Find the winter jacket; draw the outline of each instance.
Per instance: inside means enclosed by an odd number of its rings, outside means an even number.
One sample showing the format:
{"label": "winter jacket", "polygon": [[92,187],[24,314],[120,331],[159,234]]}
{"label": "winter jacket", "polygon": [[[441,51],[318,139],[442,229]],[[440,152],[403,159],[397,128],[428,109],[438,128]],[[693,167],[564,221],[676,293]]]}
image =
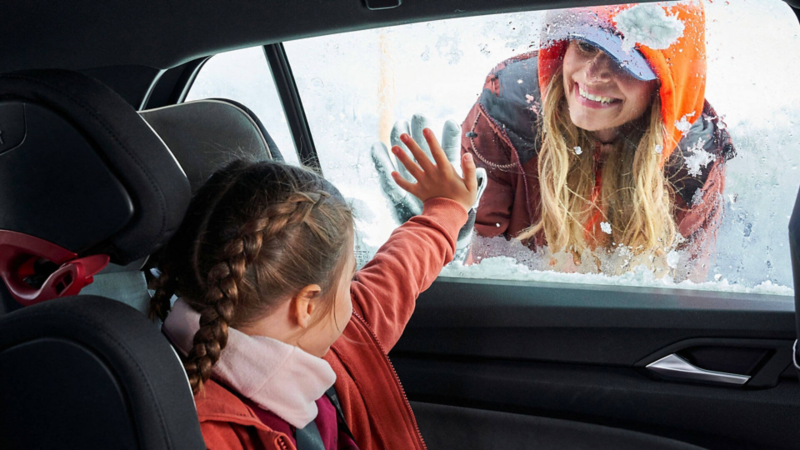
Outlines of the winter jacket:
{"label": "winter jacket", "polygon": [[[457,202],[436,197],[425,202],[422,213],[396,229],[370,262],[356,274],[351,285],[353,316],[342,334],[324,358],[336,373],[335,389],[340,400],[345,420],[361,450],[378,449],[424,449],[425,445],[402,387],[387,355],[399,339],[413,312],[417,296],[430,286],[446,263],[452,260],[458,231],[467,220],[467,213]],[[274,430],[261,421],[253,408],[235,394],[212,379],[204,384],[204,390],[194,397],[205,442],[209,449],[291,449],[295,446],[285,433]]]}
{"label": "winter jacket", "polygon": [[[487,77],[481,94],[462,124],[462,153],[472,153],[477,166],[486,168],[489,180],[477,211],[475,227],[478,235],[514,237],[540,219],[540,194],[538,178],[538,154],[541,138],[537,122],[542,103],[539,78],[539,52],[534,52],[510,58],[496,66]],[[679,233],[688,239],[685,248],[689,251],[698,279],[705,277],[708,259],[712,252],[723,210],[723,193],[725,178],[725,161],[735,156],[735,150],[723,123],[708,102],[704,102],[702,112],[665,163],[665,172],[676,188],[675,203],[675,218]],[[698,141],[714,159],[695,176],[689,174],[685,158],[694,155]],[[528,243],[531,247],[546,245],[543,231]]]}

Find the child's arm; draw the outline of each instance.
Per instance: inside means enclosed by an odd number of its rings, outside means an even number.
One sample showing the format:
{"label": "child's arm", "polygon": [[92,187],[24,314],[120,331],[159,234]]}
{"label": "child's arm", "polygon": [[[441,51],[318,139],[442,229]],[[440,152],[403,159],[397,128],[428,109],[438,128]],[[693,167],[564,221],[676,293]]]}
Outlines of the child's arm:
{"label": "child's arm", "polygon": [[412,218],[393,232],[390,238],[367,265],[357,273],[351,286],[351,291],[355,312],[363,316],[370,325],[387,352],[395,345],[414,309],[416,299],[436,278],[445,264],[452,260],[458,231],[467,220],[467,211],[475,201],[477,186],[474,163],[470,155],[463,155],[462,160],[463,179],[458,175],[429,129],[425,129],[424,136],[430,147],[434,162],[429,159],[407,134],[401,138],[418,162],[415,162],[398,147],[392,149],[398,159],[416,179],[416,183],[409,182],[399,176],[396,172],[392,174],[399,186],[424,201],[423,213]]}

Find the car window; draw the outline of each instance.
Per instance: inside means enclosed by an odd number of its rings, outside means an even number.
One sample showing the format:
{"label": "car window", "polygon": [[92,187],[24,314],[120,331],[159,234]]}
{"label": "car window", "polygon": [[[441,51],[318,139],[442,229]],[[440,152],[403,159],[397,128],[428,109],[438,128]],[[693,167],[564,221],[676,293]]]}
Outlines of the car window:
{"label": "car window", "polygon": [[[423,112],[438,135],[446,119],[464,125],[461,145],[476,156],[489,172],[488,188],[477,211],[479,220],[470,259],[446,267],[443,276],[666,287],[793,295],[787,226],[798,184],[798,137],[791,131],[799,117],[800,91],[794,88],[791,75],[800,69],[800,55],[796,52],[798,23],[789,6],[778,0],[703,2],[699,13],[687,2],[617,8],[610,19],[624,39],[598,57],[597,47],[610,46],[591,30],[582,35],[570,34],[574,25],[587,20],[567,11],[539,11],[438,21],[333,35],[285,43],[325,176],[336,184],[352,202],[358,214],[359,249],[373,254],[399,224],[381,187],[369,149],[378,141],[388,145],[392,123]],[[578,210],[570,217],[579,216],[575,242],[589,243],[582,250],[575,244],[556,252],[541,229],[525,242],[516,238],[542,218],[542,179],[553,180],[556,176],[539,176],[541,134],[536,134],[538,116],[544,115],[539,80],[531,68],[531,51],[540,59],[560,38],[569,44],[558,57],[563,79],[570,56],[602,67],[622,79],[651,79],[645,108],[658,96],[662,109],[656,125],[630,121],[616,127],[610,142],[601,140],[604,129],[571,115],[569,121],[590,131],[590,148],[570,147],[569,162],[585,153],[592,186],[566,187],[587,193],[582,198],[599,212]],[[663,137],[647,149],[656,155],[664,182],[642,194],[603,197],[607,185],[621,192],[656,178],[625,182],[624,177],[632,172],[636,151],[614,160],[618,136],[643,146],[645,131],[660,128]],[[563,100],[577,102],[571,111],[580,111],[580,105],[610,109],[632,98],[621,82],[611,91],[587,79],[599,75],[574,71]],[[636,230],[671,242],[651,251],[620,229],[625,223],[642,222]],[[684,79],[670,88],[679,92],[665,96],[658,73],[673,70]],[[649,219],[641,219],[634,203],[650,202]],[[494,213],[497,227],[515,232],[492,233]],[[658,30],[642,37],[635,34],[641,29]],[[705,84],[705,96],[692,91]],[[593,197],[609,199],[600,207]],[[551,224],[552,240],[561,239]],[[651,219],[669,216],[672,222]],[[706,69],[702,68],[704,43]]]}
{"label": "car window", "polygon": [[261,47],[255,47],[218,54],[210,58],[202,67],[188,93],[186,101],[208,98],[225,98],[234,100],[246,106],[256,114],[278,147],[286,162],[297,165],[298,160],[291,134],[271,72]]}

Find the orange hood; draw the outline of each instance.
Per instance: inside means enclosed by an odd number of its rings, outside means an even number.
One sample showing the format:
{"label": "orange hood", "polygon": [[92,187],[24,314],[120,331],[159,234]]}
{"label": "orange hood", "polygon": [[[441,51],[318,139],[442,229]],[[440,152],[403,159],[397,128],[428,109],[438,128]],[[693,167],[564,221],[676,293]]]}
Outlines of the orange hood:
{"label": "orange hood", "polygon": [[[662,165],[669,157],[691,124],[701,116],[704,103],[706,76],[705,22],[703,2],[693,0],[666,6],[658,4],[637,4],[576,8],[564,11],[581,17],[584,22],[591,21],[592,25],[626,39],[617,17],[624,11],[635,12],[631,8],[662,8],[668,18],[674,17],[682,23],[683,32],[665,48],[652,48],[641,42],[635,42],[635,48],[644,58],[660,82],[659,92],[662,108],[662,119],[666,132],[665,145],[662,154]],[[568,41],[548,41],[544,39],[539,54],[539,78],[540,90],[544,93],[552,77],[560,69]],[[640,35],[647,35],[647,30],[638,29]],[[659,46],[654,39],[650,45]]]}

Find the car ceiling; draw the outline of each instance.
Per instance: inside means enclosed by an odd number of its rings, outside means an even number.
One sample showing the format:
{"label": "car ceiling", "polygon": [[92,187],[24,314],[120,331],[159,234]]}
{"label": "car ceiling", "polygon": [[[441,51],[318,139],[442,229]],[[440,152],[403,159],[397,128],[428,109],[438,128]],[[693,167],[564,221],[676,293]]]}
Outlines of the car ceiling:
{"label": "car ceiling", "polygon": [[115,1],[11,0],[0,3],[0,15],[3,19],[0,31],[0,72],[39,68],[60,68],[76,70],[113,66],[143,66],[166,69],[199,57],[235,49],[327,34],[415,22],[492,13],[574,6],[613,2],[601,1],[461,0],[403,0],[400,7],[382,10],[370,10],[364,5],[368,0],[293,0],[287,1],[265,0],[137,0]]}

